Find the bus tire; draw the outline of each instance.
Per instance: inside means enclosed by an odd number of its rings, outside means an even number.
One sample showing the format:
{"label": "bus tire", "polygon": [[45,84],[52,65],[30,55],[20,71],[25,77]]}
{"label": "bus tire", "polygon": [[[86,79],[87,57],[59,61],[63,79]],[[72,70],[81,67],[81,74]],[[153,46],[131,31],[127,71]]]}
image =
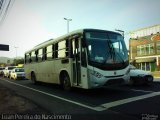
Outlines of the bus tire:
{"label": "bus tire", "polygon": [[71,86],[70,79],[68,73],[64,72],[61,74],[61,82],[62,88],[66,91],[70,91],[71,90]]}
{"label": "bus tire", "polygon": [[33,84],[36,84],[37,83],[35,73],[33,71],[31,74],[31,80]]}

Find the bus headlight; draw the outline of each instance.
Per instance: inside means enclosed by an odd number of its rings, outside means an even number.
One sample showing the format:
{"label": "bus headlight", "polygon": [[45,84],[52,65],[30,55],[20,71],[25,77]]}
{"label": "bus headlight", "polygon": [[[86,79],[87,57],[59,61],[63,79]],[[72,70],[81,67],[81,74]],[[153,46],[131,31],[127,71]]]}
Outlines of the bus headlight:
{"label": "bus headlight", "polygon": [[93,71],[92,75],[93,75],[98,78],[100,78],[104,76],[98,72],[94,71]]}

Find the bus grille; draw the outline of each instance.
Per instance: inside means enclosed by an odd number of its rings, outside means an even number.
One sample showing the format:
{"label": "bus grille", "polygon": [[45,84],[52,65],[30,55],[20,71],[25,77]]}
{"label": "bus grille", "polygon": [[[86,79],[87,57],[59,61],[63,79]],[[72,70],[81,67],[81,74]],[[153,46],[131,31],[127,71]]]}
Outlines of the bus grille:
{"label": "bus grille", "polygon": [[112,80],[108,80],[105,84],[105,86],[112,85],[119,85],[124,84],[124,79],[110,79]]}

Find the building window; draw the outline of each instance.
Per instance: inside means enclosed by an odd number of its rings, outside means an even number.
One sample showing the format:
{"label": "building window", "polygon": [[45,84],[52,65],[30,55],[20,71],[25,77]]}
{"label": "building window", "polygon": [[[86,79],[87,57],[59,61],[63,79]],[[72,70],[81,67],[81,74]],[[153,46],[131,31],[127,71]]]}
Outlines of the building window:
{"label": "building window", "polygon": [[154,43],[150,43],[152,44],[141,45],[137,46],[137,56],[143,55],[147,55],[154,54]]}
{"label": "building window", "polygon": [[146,49],[145,45],[141,45],[141,55],[145,55],[146,53]]}
{"label": "building window", "polygon": [[147,44],[146,47],[146,55],[150,54],[150,44]]}
{"label": "building window", "polygon": [[150,71],[150,63],[148,61],[146,64],[146,71]]}
{"label": "building window", "polygon": [[154,52],[154,43],[150,44],[150,54],[153,54]]}
{"label": "building window", "polygon": [[157,42],[156,45],[157,50],[157,54],[160,54],[160,42]]}
{"label": "building window", "polygon": [[145,63],[142,63],[142,68],[140,69],[145,70]]}
{"label": "building window", "polygon": [[141,46],[137,46],[137,56],[141,55]]}

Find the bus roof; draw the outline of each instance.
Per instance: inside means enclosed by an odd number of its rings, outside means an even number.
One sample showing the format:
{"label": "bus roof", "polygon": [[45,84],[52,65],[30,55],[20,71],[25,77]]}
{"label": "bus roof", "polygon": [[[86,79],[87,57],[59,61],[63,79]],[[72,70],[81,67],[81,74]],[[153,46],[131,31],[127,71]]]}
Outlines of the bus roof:
{"label": "bus roof", "polygon": [[28,53],[34,50],[36,50],[40,48],[44,48],[43,47],[53,43],[54,42],[61,40],[62,40],[69,37],[73,35],[81,34],[85,31],[97,31],[106,32],[110,32],[119,34],[119,33],[111,31],[98,29],[80,29],[73,31],[69,33],[59,37],[55,39],[50,39],[41,43],[37,45],[31,49],[25,52],[26,53]]}

